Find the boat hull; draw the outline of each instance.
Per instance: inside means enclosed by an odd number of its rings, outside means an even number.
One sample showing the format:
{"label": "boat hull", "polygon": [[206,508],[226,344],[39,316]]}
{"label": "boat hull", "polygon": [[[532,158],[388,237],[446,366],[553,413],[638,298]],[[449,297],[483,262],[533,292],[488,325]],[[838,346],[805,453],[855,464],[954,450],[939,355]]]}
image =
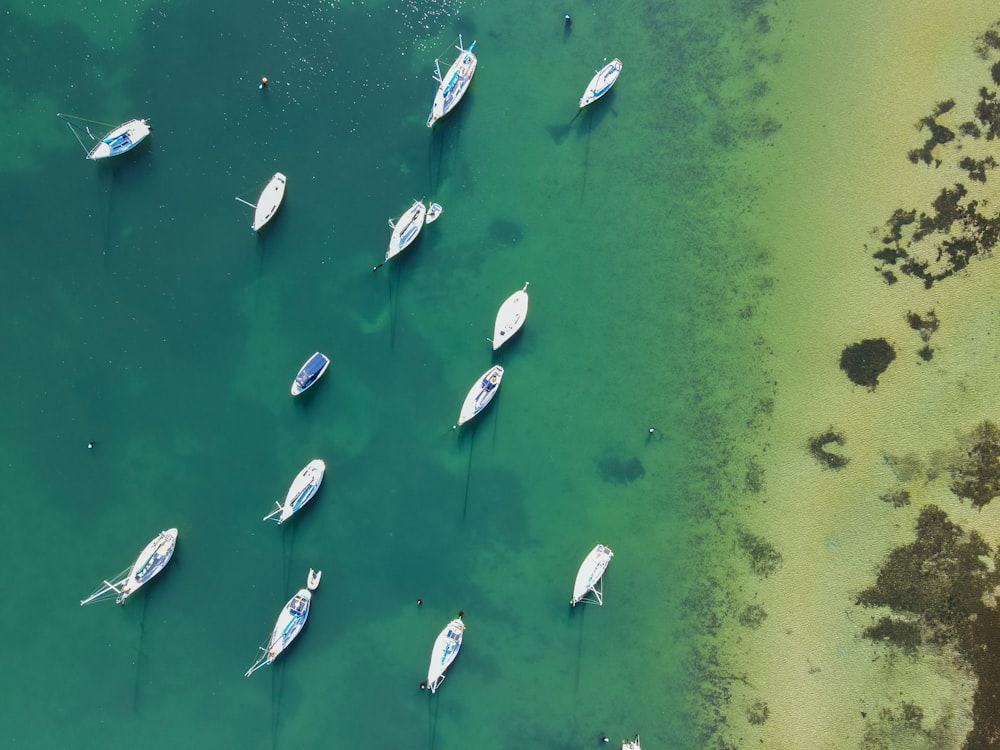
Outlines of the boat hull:
{"label": "boat hull", "polygon": [[477,415],[491,402],[499,388],[504,372],[503,366],[495,365],[483,374],[471,388],[464,402],[458,419],[457,426],[463,425]]}
{"label": "boat hull", "polygon": [[275,215],[283,200],[286,186],[286,176],[279,172],[273,175],[259,196],[255,209],[254,219],[252,225],[253,231],[258,231],[269,222]]}
{"label": "boat hull", "polygon": [[277,619],[268,644],[266,662],[270,664],[294,641],[301,631],[307,620],[311,603],[312,593],[306,588],[301,589],[288,601]]}
{"label": "boat hull", "polygon": [[391,223],[393,227],[393,232],[390,239],[385,259],[388,260],[401,252],[411,245],[418,237],[425,223],[426,207],[422,201],[415,201],[411,207],[395,222]]}
{"label": "boat hull", "polygon": [[301,367],[292,383],[290,391],[292,396],[296,396],[307,390],[315,384],[325,373],[329,365],[330,361],[327,356],[319,352],[315,352]]}
{"label": "boat hull", "polygon": [[580,101],[580,110],[605,95],[612,87],[616,81],[622,69],[621,59],[615,58],[596,73],[588,85]]}
{"label": "boat hull", "polygon": [[597,587],[603,576],[613,555],[611,549],[602,544],[598,544],[587,556],[580,567],[575,581],[572,598],[570,602],[573,606],[582,601],[591,593],[595,594],[598,604],[602,604],[602,599],[598,592]]}
{"label": "boat hull", "polygon": [[516,292],[505,300],[499,309],[496,319],[492,345],[494,352],[498,349],[518,331],[524,323],[527,315],[529,298],[526,291],[527,283],[524,288]]}
{"label": "boat hull", "polygon": [[303,507],[315,496],[324,478],[326,466],[324,461],[320,459],[315,459],[302,469],[293,481],[288,491],[280,514],[277,521],[279,525]]}
{"label": "boat hull", "polygon": [[450,112],[464,96],[475,72],[478,61],[472,50],[475,45],[474,41],[467,50],[459,47],[460,53],[447,72],[440,80],[427,122],[427,127],[433,127],[436,121]]}
{"label": "boat hull", "polygon": [[447,625],[436,638],[429,666],[426,685],[433,694],[443,681],[447,670],[459,653],[464,635],[465,625],[461,618],[456,618]]}
{"label": "boat hull", "polygon": [[87,158],[93,160],[108,158],[126,153],[135,147],[152,132],[147,121],[143,119],[134,119],[123,124],[112,130],[104,136],[100,140],[88,154]]}

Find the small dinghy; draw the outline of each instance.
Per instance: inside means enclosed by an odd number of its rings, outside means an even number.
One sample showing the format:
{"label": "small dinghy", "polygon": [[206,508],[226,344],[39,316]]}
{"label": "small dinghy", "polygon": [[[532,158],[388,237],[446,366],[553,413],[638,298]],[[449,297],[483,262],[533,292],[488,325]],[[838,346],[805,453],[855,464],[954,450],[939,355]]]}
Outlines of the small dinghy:
{"label": "small dinghy", "polygon": [[610,90],[616,81],[622,69],[621,59],[615,58],[596,73],[588,85],[580,101],[579,107],[582,109],[603,96]]}
{"label": "small dinghy", "polygon": [[[64,120],[70,127],[78,141],[87,153],[87,159],[96,160],[121,155],[131,150],[147,137],[152,132],[147,120],[137,119],[130,120],[112,129],[101,137],[94,136],[86,122],[111,127],[94,121],[57,114],[59,118]],[[96,144],[89,150],[80,137],[80,131],[85,132]]]}
{"label": "small dinghy", "polygon": [[488,405],[496,394],[505,370],[499,365],[495,365],[482,375],[471,388],[463,404],[457,424],[453,428],[457,428],[473,418]]}
{"label": "small dinghy", "polygon": [[288,490],[284,503],[276,502],[276,509],[263,518],[264,521],[275,520],[280,525],[308,503],[318,491],[323,480],[326,467],[325,462],[320,459],[314,459],[302,469],[293,481]]}
{"label": "small dinghy", "polygon": [[432,223],[438,219],[443,211],[443,207],[437,203],[431,203],[427,211],[425,219],[425,223],[428,224]]}
{"label": "small dinghy", "polygon": [[447,73],[442,77],[440,67],[440,61],[436,59],[434,80],[439,84],[432,104],[432,108],[427,121],[427,127],[433,127],[436,121],[451,111],[459,102],[466,92],[474,74],[477,64],[477,59],[472,51],[475,46],[476,42],[472,43],[469,48],[464,49],[461,34],[456,46],[459,51],[459,55],[451,65]]}
{"label": "small dinghy", "polygon": [[254,208],[255,212],[252,228],[256,233],[272,219],[283,201],[286,185],[286,176],[278,171],[272,177],[262,191],[256,204],[251,203],[239,197],[235,199]]}
{"label": "small dinghy", "polygon": [[602,578],[613,555],[613,550],[599,543],[587,556],[579,568],[570,602],[572,607],[581,602],[589,602],[603,605]]}
{"label": "small dinghy", "polygon": [[624,740],[621,746],[621,750],[641,750],[639,738],[638,734],[631,740]]}
{"label": "small dinghy", "polygon": [[518,331],[524,323],[528,310],[528,296],[526,292],[529,282],[526,282],[523,288],[519,290],[506,299],[499,309],[496,319],[494,334],[491,341],[494,352],[498,349]]}
{"label": "small dinghy", "polygon": [[375,266],[372,270],[377,270],[387,261],[407,248],[416,240],[425,223],[427,209],[421,200],[416,200],[395,222],[391,219],[387,222],[393,230],[384,261]]}
{"label": "small dinghy", "polygon": [[300,589],[286,604],[279,615],[266,646],[260,646],[261,654],[244,676],[248,677],[259,669],[269,665],[288,647],[301,631],[308,618],[312,593],[319,585],[322,572],[310,569],[306,588]]}
{"label": "small dinghy", "polygon": [[100,600],[110,599],[113,595],[118,605],[124,605],[125,600],[160,572],[167,564],[171,558],[175,548],[178,532],[175,527],[161,532],[152,540],[145,547],[139,554],[132,566],[113,577],[111,581],[105,580],[100,588],[86,598],[80,601],[81,606]]}
{"label": "small dinghy", "polygon": [[465,628],[463,620],[464,613],[460,612],[458,618],[452,620],[439,634],[433,646],[426,682],[422,684],[420,688],[427,688],[434,694],[445,678],[447,670],[458,654],[461,647]]}
{"label": "small dinghy", "polygon": [[315,384],[322,376],[328,368],[330,361],[328,357],[320,352],[316,352],[305,362],[299,370],[291,386],[291,395],[296,396],[300,394]]}

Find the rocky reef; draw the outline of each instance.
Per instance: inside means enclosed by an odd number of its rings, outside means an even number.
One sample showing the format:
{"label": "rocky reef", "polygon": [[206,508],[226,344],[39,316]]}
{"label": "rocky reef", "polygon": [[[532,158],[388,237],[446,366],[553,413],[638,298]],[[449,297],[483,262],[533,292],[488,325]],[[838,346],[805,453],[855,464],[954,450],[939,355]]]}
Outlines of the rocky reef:
{"label": "rocky reef", "polygon": [[851,381],[872,390],[878,385],[878,377],[885,371],[896,356],[895,350],[884,338],[866,339],[848,346],[843,350],[840,359],[840,367]]}

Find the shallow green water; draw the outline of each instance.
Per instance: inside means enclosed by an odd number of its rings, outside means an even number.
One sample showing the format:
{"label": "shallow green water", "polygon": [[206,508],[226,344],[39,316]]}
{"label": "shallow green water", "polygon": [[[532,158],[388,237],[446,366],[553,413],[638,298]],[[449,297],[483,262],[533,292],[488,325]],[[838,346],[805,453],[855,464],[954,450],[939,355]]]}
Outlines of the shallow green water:
{"label": "shallow green water", "polygon": [[[11,190],[2,204],[2,432],[7,516],[0,556],[8,580],[0,620],[12,648],[0,678],[9,747],[133,748],[142,733],[165,735],[177,747],[314,747],[339,742],[376,747],[579,747],[640,732],[648,748],[698,746],[701,679],[695,645],[712,629],[684,601],[704,581],[703,559],[715,552],[705,510],[731,490],[726,468],[756,398],[749,311],[763,289],[760,254],[734,240],[747,199],[728,170],[733,146],[762,132],[750,98],[755,24],[730,6],[580,3],[568,32],[556,12],[520,1],[453,4],[146,3],[111,16],[101,3],[62,12],[22,0],[0,37],[10,55],[5,96],[19,147],[0,163]],[[127,565],[156,531],[179,527],[178,551],[166,571],[125,607],[76,605],[102,578]],[[433,89],[432,62],[458,32],[477,43],[479,67],[468,97],[432,133],[424,125]],[[304,583],[309,566],[325,571],[306,631],[273,669],[242,678],[283,603]],[[87,162],[56,111],[112,122],[148,116],[154,135],[135,151],[104,165]],[[389,235],[386,221],[420,197],[439,201],[446,212],[411,249],[374,275]],[[328,462],[326,484],[308,509],[281,529],[260,522],[300,468],[315,456]],[[460,608],[468,624],[463,652],[437,697],[418,691],[435,635]],[[597,541],[614,548],[603,608],[566,606],[577,567]],[[525,330],[494,359],[487,341],[498,305],[528,279],[532,310]],[[501,393],[487,411],[463,431],[450,430],[468,387],[495,359],[507,368]],[[257,238],[236,195],[251,199],[276,169],[288,175],[287,198],[276,220]],[[624,59],[622,78],[609,96],[578,118],[575,105],[592,71],[613,55]],[[300,363],[318,348],[332,357],[330,370],[314,391],[293,402],[287,388]]]}

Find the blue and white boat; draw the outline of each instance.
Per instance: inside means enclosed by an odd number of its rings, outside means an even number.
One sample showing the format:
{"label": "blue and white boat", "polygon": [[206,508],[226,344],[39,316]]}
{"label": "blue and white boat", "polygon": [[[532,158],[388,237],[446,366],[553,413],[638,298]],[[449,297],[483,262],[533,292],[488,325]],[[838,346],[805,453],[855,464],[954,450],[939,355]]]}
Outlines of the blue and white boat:
{"label": "blue and white boat", "polygon": [[588,85],[580,101],[579,107],[582,109],[603,96],[610,90],[616,81],[622,69],[621,59],[615,58],[596,73]]}
{"label": "blue and white boat", "polygon": [[326,371],[329,365],[330,361],[328,357],[320,352],[316,352],[305,362],[299,370],[291,386],[291,395],[296,396],[300,394],[315,384],[322,376]]}
{"label": "blue and white boat", "polygon": [[447,670],[459,653],[464,635],[465,625],[462,619],[464,613],[460,612],[458,618],[452,620],[441,632],[436,639],[433,647],[426,682],[420,687],[427,687],[433,694],[444,680]]}
{"label": "blue and white boat", "polygon": [[474,417],[487,406],[496,394],[504,373],[503,366],[495,365],[483,374],[471,388],[463,404],[456,427],[460,426]]}
{"label": "blue and white boat", "polygon": [[310,569],[306,588],[300,589],[286,604],[279,615],[266,646],[260,646],[261,654],[244,676],[248,677],[259,669],[269,665],[285,650],[300,633],[308,618],[311,602],[312,593],[319,585],[322,572]]}
{"label": "blue and white boat", "polygon": [[171,558],[175,548],[178,532],[175,527],[161,532],[144,547],[131,567],[126,569],[111,579],[103,581],[101,587],[80,602],[81,606],[100,600],[110,599],[113,595],[118,605],[124,605],[126,599],[163,570]]}
{"label": "blue and white boat", "polygon": [[457,47],[459,54],[444,76],[441,75],[440,61],[436,59],[434,79],[439,85],[435,95],[427,122],[427,127],[432,127],[436,121],[448,113],[455,107],[465,94],[474,74],[477,64],[477,58],[473,52],[476,42],[472,43],[468,49],[464,48],[461,36],[459,36]]}
{"label": "blue and white boat", "polygon": [[[86,123],[103,124],[81,118],[76,118],[61,114],[56,115],[68,124],[87,154],[87,159],[96,160],[121,155],[131,150],[147,137],[152,132],[147,120],[143,119],[133,119],[113,128],[102,137],[94,136]],[[79,135],[79,131],[85,132],[96,144],[88,150]]]}
{"label": "blue and white boat", "polygon": [[587,556],[579,568],[570,602],[572,607],[581,602],[590,602],[603,605],[603,589],[601,581],[610,561],[613,556],[612,550],[603,544],[598,544]]}
{"label": "blue and white boat", "polygon": [[325,475],[326,464],[322,459],[314,459],[302,469],[292,482],[286,495],[284,503],[276,502],[276,509],[263,518],[264,521],[275,520],[280,525],[309,502],[318,491]]}

